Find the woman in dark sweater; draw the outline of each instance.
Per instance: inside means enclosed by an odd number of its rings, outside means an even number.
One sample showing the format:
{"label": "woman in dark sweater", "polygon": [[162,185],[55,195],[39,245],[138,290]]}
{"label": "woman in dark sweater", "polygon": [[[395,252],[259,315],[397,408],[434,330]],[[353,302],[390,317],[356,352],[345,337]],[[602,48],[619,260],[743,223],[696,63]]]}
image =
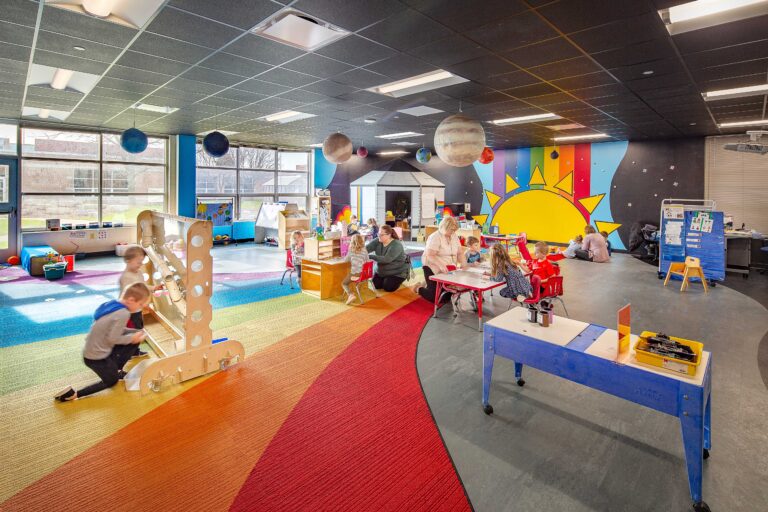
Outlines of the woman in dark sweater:
{"label": "woman in dark sweater", "polygon": [[376,268],[372,281],[375,287],[390,292],[397,290],[403,282],[407,280],[410,272],[410,265],[402,244],[393,228],[388,225],[384,225],[379,228],[378,238],[368,243],[365,247],[370,254],[370,259],[376,262]]}

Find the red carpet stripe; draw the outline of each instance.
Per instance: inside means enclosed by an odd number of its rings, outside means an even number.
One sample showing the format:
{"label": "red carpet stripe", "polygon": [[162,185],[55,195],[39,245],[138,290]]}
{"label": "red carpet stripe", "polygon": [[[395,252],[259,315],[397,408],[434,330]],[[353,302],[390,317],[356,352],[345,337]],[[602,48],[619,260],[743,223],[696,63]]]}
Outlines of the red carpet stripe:
{"label": "red carpet stripe", "polygon": [[462,511],[471,509],[422,393],[415,365],[415,353],[421,331],[432,311],[428,302],[418,300],[402,308],[373,326],[332,362],[311,386],[275,436],[245,482],[231,507],[231,511],[267,510],[271,511],[368,510],[385,511],[389,510]]}

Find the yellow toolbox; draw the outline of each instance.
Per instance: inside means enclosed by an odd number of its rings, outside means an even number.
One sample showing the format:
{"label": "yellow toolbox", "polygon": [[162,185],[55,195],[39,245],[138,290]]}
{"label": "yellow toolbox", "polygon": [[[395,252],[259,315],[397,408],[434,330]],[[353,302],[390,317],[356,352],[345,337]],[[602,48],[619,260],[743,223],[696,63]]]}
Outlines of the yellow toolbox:
{"label": "yellow toolbox", "polygon": [[699,342],[671,336],[669,336],[669,340],[680,344],[690,348],[694,356],[692,361],[688,361],[672,357],[666,357],[658,353],[649,351],[648,340],[649,338],[658,336],[658,333],[643,331],[640,335],[635,345],[635,354],[638,362],[644,364],[669,370],[674,372],[691,376],[695,375],[701,360],[703,349],[703,344]]}

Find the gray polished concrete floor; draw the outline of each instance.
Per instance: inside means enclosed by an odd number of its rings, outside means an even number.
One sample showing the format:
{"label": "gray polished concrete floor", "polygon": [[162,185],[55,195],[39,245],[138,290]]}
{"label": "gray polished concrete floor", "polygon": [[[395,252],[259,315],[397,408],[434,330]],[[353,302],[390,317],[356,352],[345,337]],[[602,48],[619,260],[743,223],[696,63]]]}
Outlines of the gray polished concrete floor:
{"label": "gray polished concrete floor", "polygon": [[[423,331],[417,355],[417,365],[427,399],[475,511],[685,511],[691,508],[679,423],[677,419],[529,368],[524,371],[527,384],[522,389],[515,384],[512,361],[496,358],[490,400],[496,412],[488,417],[481,409],[482,355],[481,334],[476,331],[476,316],[464,312],[455,324],[448,307],[442,309],[437,319],[431,319]],[[705,295],[698,283],[682,294],[678,286],[663,287],[654,268],[625,255],[616,255],[611,263],[603,265],[569,260],[561,264],[565,281],[565,299],[571,318],[615,328],[617,308],[632,303],[632,331],[653,330],[702,341],[713,356],[712,415],[712,456],[704,464],[704,498],[714,512],[768,511],[768,392],[758,369],[758,344],[768,330],[768,312],[761,304],[730,288],[718,286]],[[509,303],[497,295],[487,304],[490,314],[505,312]],[[564,314],[558,304],[554,312]]]}

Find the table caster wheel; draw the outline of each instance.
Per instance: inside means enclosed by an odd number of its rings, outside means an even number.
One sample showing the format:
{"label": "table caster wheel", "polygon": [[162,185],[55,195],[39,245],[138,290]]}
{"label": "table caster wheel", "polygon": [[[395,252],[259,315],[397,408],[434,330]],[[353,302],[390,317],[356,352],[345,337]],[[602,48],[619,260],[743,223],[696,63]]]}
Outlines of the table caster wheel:
{"label": "table caster wheel", "polygon": [[695,512],[711,512],[711,511],[710,507],[703,501],[698,502],[693,504],[693,508]]}
{"label": "table caster wheel", "polygon": [[717,283],[714,281],[710,281],[709,284],[709,286],[713,288],[717,286]]}
{"label": "table caster wheel", "polygon": [[657,276],[659,280],[663,279],[665,278],[664,274],[660,273],[657,273]]}
{"label": "table caster wheel", "polygon": [[483,405],[483,410],[485,414],[490,415],[493,413],[493,408],[490,404],[487,404]]}
{"label": "table caster wheel", "polygon": [[517,385],[521,387],[523,387],[525,384],[525,380],[521,378],[517,380]]}
{"label": "table caster wheel", "polygon": [[706,449],[703,449],[703,459],[706,460],[710,457],[710,453],[708,449],[704,448]]}

